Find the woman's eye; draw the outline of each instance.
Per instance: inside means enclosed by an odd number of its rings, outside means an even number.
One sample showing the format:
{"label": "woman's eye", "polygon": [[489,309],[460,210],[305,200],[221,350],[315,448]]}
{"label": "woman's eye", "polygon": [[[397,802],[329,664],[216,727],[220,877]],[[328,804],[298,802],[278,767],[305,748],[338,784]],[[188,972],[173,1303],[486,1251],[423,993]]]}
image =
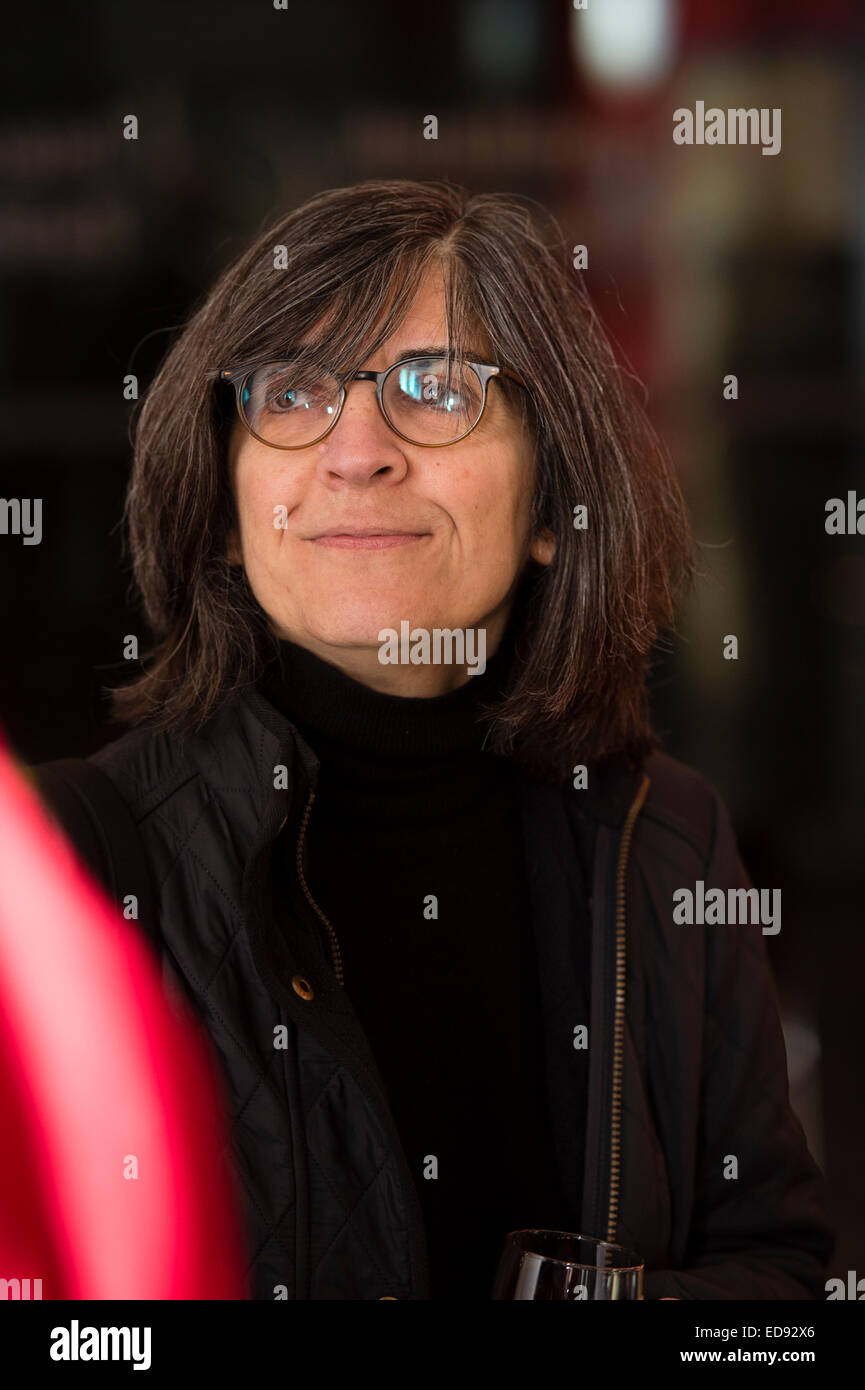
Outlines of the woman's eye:
{"label": "woman's eye", "polygon": [[421,383],[421,395],[423,400],[427,402],[439,402],[442,392],[442,384],[440,379],[433,373],[428,373],[423,375]]}
{"label": "woman's eye", "polygon": [[408,392],[408,398],[416,403],[419,399],[424,406],[437,410],[452,412],[463,408],[465,403],[464,396],[454,384],[449,387],[445,379],[431,373],[422,375],[420,382],[420,391]]}
{"label": "woman's eye", "polygon": [[302,387],[281,387],[269,395],[267,403],[269,408],[284,411],[290,411],[296,408],[310,407],[312,399],[312,392]]}

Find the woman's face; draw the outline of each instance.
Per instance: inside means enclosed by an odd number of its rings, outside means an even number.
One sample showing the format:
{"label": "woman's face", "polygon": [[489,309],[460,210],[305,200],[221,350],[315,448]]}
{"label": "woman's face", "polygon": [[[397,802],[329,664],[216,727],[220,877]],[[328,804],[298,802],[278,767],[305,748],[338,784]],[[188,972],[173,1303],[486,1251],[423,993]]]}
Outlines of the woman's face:
{"label": "woman's face", "polygon": [[[528,534],[535,463],[533,441],[512,412],[497,382],[491,381],[481,422],[465,439],[441,449],[413,446],[391,431],[377,407],[374,383],[350,382],[340,419],[324,440],[293,452],[272,449],[254,439],[238,420],[230,437],[229,462],[239,525],[228,558],[243,565],[251,588],[279,636],[300,644],[373,688],[398,694],[433,695],[458,686],[469,677],[465,667],[381,664],[382,629],[426,629],[485,628],[486,659],[494,653],[506,625],[519,577],[529,556],[545,564],[551,560],[555,541]],[[447,342],[441,272],[433,270],[423,282],[399,330],[362,366],[379,371],[416,349]],[[406,542],[381,548],[327,544],[321,533],[340,529],[407,533]],[[279,508],[284,508],[282,528],[273,526]]]}

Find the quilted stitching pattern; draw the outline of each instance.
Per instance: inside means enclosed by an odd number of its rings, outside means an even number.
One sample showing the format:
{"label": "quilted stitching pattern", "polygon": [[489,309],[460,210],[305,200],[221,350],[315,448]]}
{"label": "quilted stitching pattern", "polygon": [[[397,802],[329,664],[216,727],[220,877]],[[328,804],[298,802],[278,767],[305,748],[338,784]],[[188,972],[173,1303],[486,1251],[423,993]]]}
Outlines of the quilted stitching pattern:
{"label": "quilted stitching pattern", "polygon": [[[159,884],[160,918],[173,971],[214,1045],[225,1082],[231,1154],[248,1225],[248,1275],[256,1297],[272,1299],[274,1285],[283,1283],[294,1297],[296,1204],[288,1138],[287,1101],[278,1075],[283,1053],[271,1047],[273,1028],[286,1021],[259,981],[243,926],[240,888],[243,866],[226,855],[220,812],[236,798],[249,799],[250,788],[231,781],[206,784],[201,774],[165,779],[170,792],[164,799],[127,755],[137,737],[134,733],[98,754],[133,808],[150,807],[139,827]],[[351,1151],[333,1153],[333,1136],[342,1130],[349,1111],[358,1132],[371,1131],[378,1123],[349,1071],[305,1037],[300,1062],[304,1101],[304,1138],[309,1166],[311,1212],[315,1214],[311,1234],[311,1297],[328,1297],[327,1289],[355,1284],[354,1297],[367,1297],[371,1289],[391,1286],[402,1261],[394,1248],[394,1225],[406,1227],[393,1156],[381,1133],[373,1169],[368,1173],[367,1142],[361,1145],[353,1168]],[[266,786],[275,757],[270,736],[264,730],[255,747],[256,787]],[[338,1089],[344,1109],[335,1115],[327,1097]],[[191,933],[186,923],[217,925],[209,934]],[[407,1296],[410,1284],[407,1270],[399,1285]],[[246,993],[245,1008],[238,1008],[238,986]],[[281,1165],[285,1176],[281,1186],[273,1176]]]}

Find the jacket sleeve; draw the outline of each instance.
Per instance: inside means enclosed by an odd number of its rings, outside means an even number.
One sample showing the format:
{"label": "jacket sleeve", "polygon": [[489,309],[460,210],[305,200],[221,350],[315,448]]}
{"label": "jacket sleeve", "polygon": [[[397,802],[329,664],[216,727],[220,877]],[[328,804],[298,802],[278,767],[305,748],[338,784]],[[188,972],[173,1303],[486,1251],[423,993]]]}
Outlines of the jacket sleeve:
{"label": "jacket sleeve", "polygon": [[[706,990],[696,1179],[688,1248],[680,1269],[646,1273],[646,1299],[825,1299],[826,1270],[834,1245],[834,1232],[828,1220],[825,1182],[808,1149],[802,1127],[790,1108],[785,1047],[762,924],[691,926],[705,934]],[[727,809],[715,792],[715,830],[704,876],[706,888],[753,887],[739,856]],[[738,1176],[723,1177],[733,1167],[727,1156],[737,1159]]]}

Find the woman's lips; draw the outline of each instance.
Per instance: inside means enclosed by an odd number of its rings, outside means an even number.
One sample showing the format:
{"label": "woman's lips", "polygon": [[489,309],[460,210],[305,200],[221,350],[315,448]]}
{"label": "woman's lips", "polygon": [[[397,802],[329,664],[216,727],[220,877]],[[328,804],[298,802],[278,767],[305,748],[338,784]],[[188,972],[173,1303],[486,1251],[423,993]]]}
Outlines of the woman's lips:
{"label": "woman's lips", "polygon": [[361,536],[344,534],[321,536],[313,539],[316,545],[332,548],[377,550],[391,548],[408,544],[424,538],[424,534],[410,533],[388,533],[375,535]]}

